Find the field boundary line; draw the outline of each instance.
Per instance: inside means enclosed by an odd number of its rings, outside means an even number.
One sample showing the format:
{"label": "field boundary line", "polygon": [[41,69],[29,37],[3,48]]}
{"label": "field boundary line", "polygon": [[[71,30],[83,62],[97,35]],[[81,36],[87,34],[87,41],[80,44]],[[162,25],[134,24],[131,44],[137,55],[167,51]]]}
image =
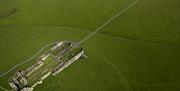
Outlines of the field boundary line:
{"label": "field boundary line", "polygon": [[15,65],[5,72],[1,74],[0,73],[0,77],[2,77],[6,75],[7,74],[21,65],[29,62],[42,52],[44,49],[55,43],[57,43],[57,40],[56,42],[52,42],[48,44],[43,47],[37,52],[36,53],[35,55],[34,55],[30,58]]}
{"label": "field boundary line", "polygon": [[8,90],[0,86],[0,90],[1,89],[4,91],[10,91],[12,90]]}
{"label": "field boundary line", "polygon": [[[98,32],[97,33],[110,36],[115,37],[117,37],[125,39],[133,40],[147,43],[156,44],[165,46],[176,47],[180,47],[180,45],[179,44],[171,43],[166,43],[170,41],[160,41],[162,40],[158,41],[160,40],[155,41],[157,40],[145,39],[133,37],[126,35],[116,34],[104,32],[103,31],[101,32],[102,31]],[[25,26],[34,26],[45,27],[49,27],[64,28],[71,28],[78,29],[80,31],[86,31],[90,33],[94,32],[89,29],[85,28],[83,28],[74,26],[70,26],[66,25],[68,26],[64,25],[50,25],[46,24],[48,25],[44,24],[34,24],[36,25],[32,24],[26,24],[24,25],[17,25],[13,26],[15,25],[11,26],[7,26],[5,27],[10,27]]]}

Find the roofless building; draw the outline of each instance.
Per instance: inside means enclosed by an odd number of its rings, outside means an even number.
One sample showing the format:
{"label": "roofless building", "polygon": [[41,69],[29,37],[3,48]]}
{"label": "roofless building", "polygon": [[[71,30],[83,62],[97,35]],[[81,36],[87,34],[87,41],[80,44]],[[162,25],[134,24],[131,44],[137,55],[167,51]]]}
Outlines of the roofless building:
{"label": "roofless building", "polygon": [[64,69],[77,60],[82,57],[82,58],[86,58],[86,56],[82,47],[78,45],[77,44],[70,41],[63,41],[59,42],[52,48],[47,52],[40,56],[36,62],[32,65],[26,69],[21,71],[16,72],[8,81],[10,85],[13,89],[13,90],[18,91],[33,91],[34,87],[42,83],[44,79],[50,75],[56,76],[59,73]]}

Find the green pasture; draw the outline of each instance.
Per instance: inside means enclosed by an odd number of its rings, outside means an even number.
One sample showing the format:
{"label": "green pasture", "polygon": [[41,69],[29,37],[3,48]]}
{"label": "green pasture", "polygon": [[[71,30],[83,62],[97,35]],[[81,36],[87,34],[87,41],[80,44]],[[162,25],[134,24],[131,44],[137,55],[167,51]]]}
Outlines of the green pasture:
{"label": "green pasture", "polygon": [[[51,76],[44,80],[43,84],[37,86],[34,91],[180,91],[180,15],[179,0],[140,0],[139,2],[110,23],[89,40],[82,45],[88,58],[86,60],[82,59],[78,60],[55,77]],[[41,48],[51,42],[65,40],[79,41],[85,37],[113,16],[124,8],[125,8],[135,0],[0,0],[0,74],[6,71],[15,65],[31,57]],[[5,88],[10,89],[7,80],[14,72],[11,72],[4,77],[0,77],[0,86]],[[30,66],[35,60],[35,59],[30,62],[21,66],[14,70],[24,69]]]}

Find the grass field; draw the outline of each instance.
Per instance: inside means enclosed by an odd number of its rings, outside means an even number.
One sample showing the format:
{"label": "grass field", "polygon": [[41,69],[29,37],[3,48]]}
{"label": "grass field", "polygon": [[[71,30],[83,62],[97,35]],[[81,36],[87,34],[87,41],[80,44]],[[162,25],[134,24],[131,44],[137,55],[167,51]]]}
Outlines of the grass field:
{"label": "grass field", "polygon": [[[83,46],[88,57],[87,61],[79,60],[55,77],[49,76],[43,83],[35,88],[35,91],[180,91],[180,13],[179,0],[141,0],[135,5],[129,9],[105,27],[92,38],[86,42]],[[55,41],[66,40],[79,41],[101,25],[118,12],[120,11],[135,0],[0,0],[0,73],[4,72],[20,62],[32,57],[40,48],[49,43]],[[5,76],[0,78],[0,86],[9,89],[7,79],[14,73],[11,72]],[[17,69],[22,69],[30,66],[34,61],[21,66]]]}

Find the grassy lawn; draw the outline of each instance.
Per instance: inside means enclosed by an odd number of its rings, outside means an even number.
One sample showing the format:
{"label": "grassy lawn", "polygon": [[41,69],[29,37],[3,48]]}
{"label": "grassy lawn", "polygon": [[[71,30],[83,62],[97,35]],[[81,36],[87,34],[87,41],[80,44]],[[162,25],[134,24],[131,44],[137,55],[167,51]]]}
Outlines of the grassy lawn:
{"label": "grassy lawn", "polygon": [[[43,84],[39,85],[35,88],[35,91],[179,91],[180,89],[180,33],[180,13],[179,0],[140,0],[137,4],[124,13],[108,25],[83,45],[85,52],[88,57],[88,59],[84,61],[82,59],[72,64],[72,65],[55,77],[51,76],[44,80]],[[49,43],[55,41],[67,40],[78,41],[86,36],[118,12],[135,0],[0,0],[0,17],[0,27],[0,73],[4,72],[16,64],[32,57],[40,48]],[[0,80],[0,86],[7,88],[9,88],[7,80],[14,72],[10,72],[7,76],[1,77]],[[18,69],[23,69],[31,65],[35,59],[33,61],[19,67]],[[16,9],[17,11],[11,14],[12,9]]]}
{"label": "grassy lawn", "polygon": [[42,65],[39,69],[35,70],[32,74],[28,76],[29,84],[27,85],[32,86],[33,85],[41,79],[39,78],[41,78],[49,72],[53,70],[53,69],[58,63],[58,62],[54,60],[50,57],[44,61],[44,65]]}

